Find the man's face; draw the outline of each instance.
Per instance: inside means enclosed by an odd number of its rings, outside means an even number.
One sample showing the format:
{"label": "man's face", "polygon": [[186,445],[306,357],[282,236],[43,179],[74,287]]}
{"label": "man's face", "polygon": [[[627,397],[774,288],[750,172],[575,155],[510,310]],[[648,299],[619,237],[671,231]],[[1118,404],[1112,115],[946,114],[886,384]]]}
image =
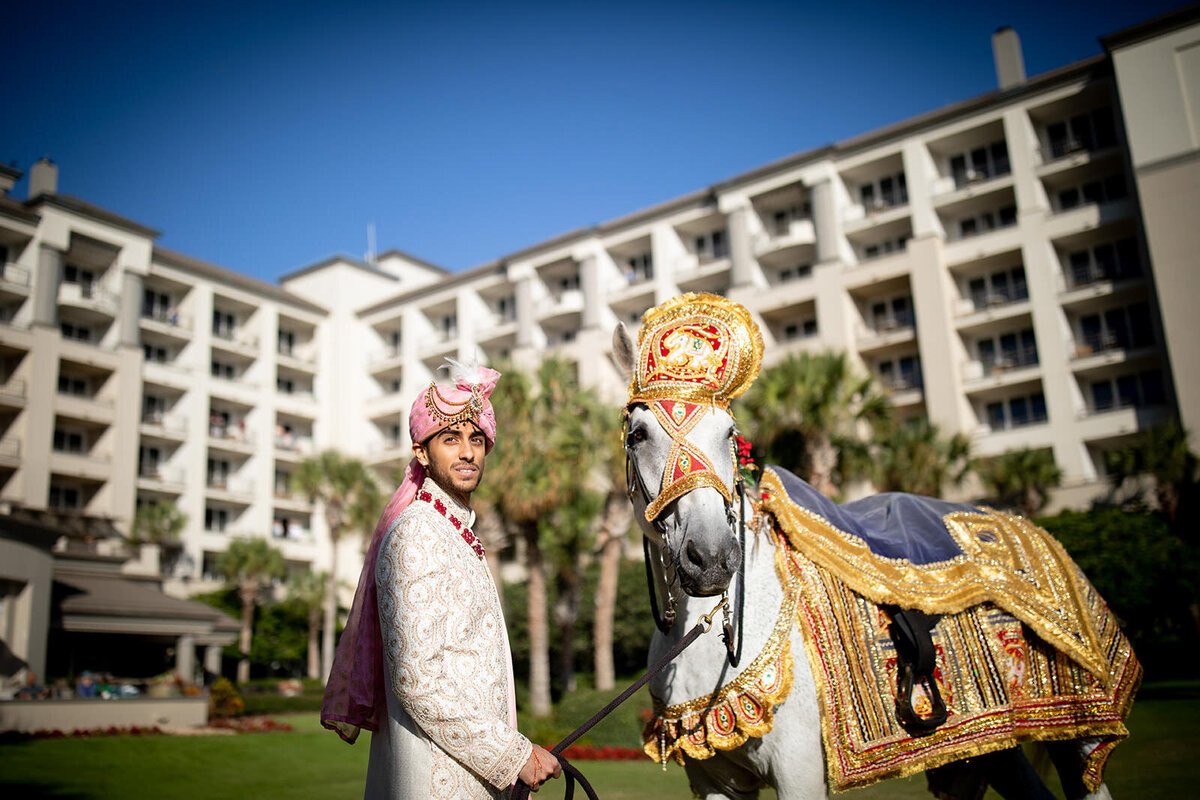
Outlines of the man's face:
{"label": "man's face", "polygon": [[483,474],[486,454],[486,436],[475,424],[468,421],[442,429],[424,442],[413,444],[414,453],[427,472],[448,494],[466,505],[472,493],[478,486]]}

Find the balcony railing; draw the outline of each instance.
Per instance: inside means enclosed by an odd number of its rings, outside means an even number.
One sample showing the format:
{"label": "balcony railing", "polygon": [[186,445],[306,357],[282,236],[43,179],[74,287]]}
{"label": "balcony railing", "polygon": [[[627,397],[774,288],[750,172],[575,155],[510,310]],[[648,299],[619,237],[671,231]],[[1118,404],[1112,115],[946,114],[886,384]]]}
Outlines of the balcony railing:
{"label": "balcony railing", "polygon": [[1007,164],[998,164],[994,166],[978,166],[960,171],[956,170],[953,174],[956,190],[980,183],[1005,175],[1011,174],[1011,167]]}
{"label": "balcony railing", "polygon": [[25,380],[20,378],[11,378],[0,384],[0,395],[8,398],[23,399],[27,398],[27,384]]}
{"label": "balcony railing", "polygon": [[141,313],[142,318],[163,324],[168,326],[188,330],[192,329],[190,317],[181,316],[177,311],[171,309],[153,308],[149,308],[143,307]]}
{"label": "balcony railing", "polygon": [[275,445],[277,449],[304,454],[312,453],[313,448],[313,443],[311,438],[288,433],[275,435]]}
{"label": "balcony railing", "polygon": [[1014,287],[1003,289],[996,289],[980,292],[972,292],[971,299],[975,310],[979,311],[1023,301],[1028,299],[1028,290],[1026,285],[1020,284]]}
{"label": "balcony railing", "polygon": [[20,286],[27,287],[30,285],[30,271],[26,268],[10,262],[7,262],[0,266],[0,279],[4,282]]}
{"label": "balcony railing", "polygon": [[254,443],[254,436],[239,425],[218,425],[210,424],[209,433],[210,438],[234,443],[250,445]]}
{"label": "balcony railing", "polygon": [[1102,281],[1115,281],[1126,280],[1138,277],[1141,273],[1140,264],[1121,265],[1110,263],[1108,264],[1092,264],[1086,267],[1080,266],[1072,267],[1067,274],[1067,280],[1068,288],[1078,288]]}
{"label": "balcony railing", "polygon": [[869,328],[872,334],[884,334],[914,326],[914,315],[910,312],[905,312],[883,317],[875,318]]}
{"label": "balcony railing", "polygon": [[1092,333],[1083,335],[1078,342],[1076,349],[1076,357],[1083,357],[1108,351],[1127,348],[1129,344],[1126,337],[1110,332],[1103,333]]}
{"label": "balcony railing", "polygon": [[0,458],[19,458],[21,454],[21,440],[14,436],[0,438]]}
{"label": "balcony railing", "polygon": [[982,372],[984,376],[989,376],[1002,373],[1014,369],[1037,365],[1040,361],[1035,347],[1027,347],[1012,351],[1007,351],[995,357],[981,359]]}
{"label": "balcony railing", "polygon": [[119,307],[119,300],[115,294],[93,283],[71,283],[61,283],[58,292],[58,302],[82,306],[95,310],[108,316],[115,316]]}

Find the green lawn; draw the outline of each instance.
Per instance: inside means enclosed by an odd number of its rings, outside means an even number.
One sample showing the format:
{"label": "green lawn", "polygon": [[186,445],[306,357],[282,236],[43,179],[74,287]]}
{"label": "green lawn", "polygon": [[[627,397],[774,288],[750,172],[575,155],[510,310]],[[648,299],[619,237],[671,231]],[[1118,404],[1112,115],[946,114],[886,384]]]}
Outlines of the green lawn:
{"label": "green lawn", "polygon": [[[286,716],[296,729],[293,733],[192,737],[151,736],[27,741],[0,745],[0,798],[60,798],[66,800],[123,800],[146,797],[186,800],[242,800],[246,798],[349,799],[361,797],[369,744],[365,738],[352,748],[319,727],[315,713]],[[1131,738],[1117,749],[1110,763],[1108,782],[1115,798],[1187,798],[1196,796],[1195,785],[1200,773],[1200,696],[1194,686],[1165,690],[1148,686],[1131,717]],[[604,800],[664,800],[691,797],[682,769],[673,766],[666,772],[648,762],[581,762],[581,766]],[[850,800],[925,800],[924,778],[920,776],[839,795]],[[596,743],[613,743],[614,730],[597,731]],[[561,789],[548,787],[541,797],[561,797]],[[774,798],[773,792],[763,792],[764,799]]]}

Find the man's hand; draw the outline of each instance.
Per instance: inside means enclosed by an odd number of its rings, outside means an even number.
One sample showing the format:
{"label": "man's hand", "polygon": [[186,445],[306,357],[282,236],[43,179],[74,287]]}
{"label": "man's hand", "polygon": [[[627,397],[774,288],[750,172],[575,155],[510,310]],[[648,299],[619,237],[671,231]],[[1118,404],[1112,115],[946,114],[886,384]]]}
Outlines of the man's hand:
{"label": "man's hand", "polygon": [[537,744],[533,744],[533,748],[529,758],[518,774],[518,778],[524,783],[529,786],[533,792],[537,792],[544,781],[552,777],[557,778],[561,776],[561,766],[555,756]]}

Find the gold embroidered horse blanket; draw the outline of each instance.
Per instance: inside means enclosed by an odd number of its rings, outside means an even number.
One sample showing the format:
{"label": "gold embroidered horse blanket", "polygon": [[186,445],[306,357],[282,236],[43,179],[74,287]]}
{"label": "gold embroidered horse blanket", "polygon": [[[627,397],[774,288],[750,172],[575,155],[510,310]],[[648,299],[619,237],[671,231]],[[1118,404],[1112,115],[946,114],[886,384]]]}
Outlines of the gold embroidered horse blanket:
{"label": "gold embroidered horse blanket", "polygon": [[[822,727],[829,786],[839,791],[910,774],[1028,741],[1086,738],[1096,739],[1082,769],[1085,786],[1096,788],[1110,750],[1129,733],[1124,725],[1142,669],[1110,610],[1067,554],[1051,536],[1022,517],[905,495],[878,498],[847,513],[854,504],[837,506],[784,470],[768,469],[762,478],[762,504],[776,548],[776,569],[786,596],[767,646],[740,676],[712,696],[657,710],[644,731],[645,751],[656,760],[708,757],[770,731],[774,707],[785,700],[791,686],[790,626],[800,625],[822,712]],[[926,735],[911,734],[896,718],[898,655],[888,629],[891,621],[882,604],[943,615],[931,632],[936,658],[934,677],[948,711],[947,721]],[[918,713],[931,711],[930,699],[919,689],[913,704]]]}

